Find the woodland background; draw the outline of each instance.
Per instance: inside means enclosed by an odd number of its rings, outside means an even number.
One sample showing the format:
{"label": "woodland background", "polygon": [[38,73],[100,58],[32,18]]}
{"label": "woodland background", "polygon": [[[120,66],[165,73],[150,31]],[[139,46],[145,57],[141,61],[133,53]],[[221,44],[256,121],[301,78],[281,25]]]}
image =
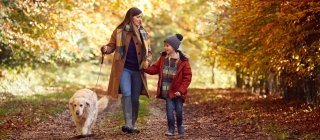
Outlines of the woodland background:
{"label": "woodland background", "polygon": [[[113,55],[106,56],[99,82],[96,81],[100,73],[100,47],[108,42],[112,32],[118,24],[122,21],[127,10],[134,6],[140,8],[143,12],[143,25],[151,37],[153,56],[155,61],[163,49],[163,40],[167,37],[176,33],[184,35],[181,50],[190,56],[193,74],[190,97],[205,93],[210,94],[189,104],[198,103],[210,100],[221,94],[220,90],[224,90],[233,95],[230,104],[236,104],[235,98],[243,99],[253,95],[259,102],[278,101],[275,105],[262,103],[259,105],[273,108],[280,104],[283,110],[277,112],[281,114],[288,111],[292,113],[303,112],[307,114],[278,121],[279,125],[273,126],[271,131],[264,131],[276,139],[299,138],[319,138],[319,119],[320,89],[320,4],[317,0],[198,0],[179,0],[175,1],[165,0],[146,1],[142,0],[42,0],[0,0],[0,7],[0,114],[0,127],[9,129],[0,133],[4,137],[10,135],[12,130],[20,129],[24,126],[18,127],[11,126],[18,120],[7,116],[21,116],[20,108],[27,107],[38,111],[28,112],[31,118],[23,118],[21,122],[46,122],[49,116],[54,116],[66,110],[65,103],[75,90],[83,87],[94,88],[103,94],[107,86]],[[315,122],[311,130],[292,128],[293,123],[283,128],[279,128],[284,122],[297,119]],[[149,89],[155,90],[157,77],[149,76]],[[57,108],[39,108],[44,101],[55,104]],[[262,123],[258,130],[265,130],[266,126]],[[251,103],[246,99],[243,103]],[[43,115],[36,117],[34,113]],[[285,113],[285,117],[291,116]],[[30,102],[25,102],[30,98]],[[300,118],[304,116],[305,120]]]}

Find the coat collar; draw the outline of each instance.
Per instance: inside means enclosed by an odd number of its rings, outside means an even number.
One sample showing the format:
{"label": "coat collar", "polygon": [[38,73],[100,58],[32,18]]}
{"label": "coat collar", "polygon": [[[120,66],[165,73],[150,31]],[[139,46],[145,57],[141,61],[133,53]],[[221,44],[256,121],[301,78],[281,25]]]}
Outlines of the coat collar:
{"label": "coat collar", "polygon": [[175,59],[179,60],[180,58],[180,56],[178,52],[175,53],[171,55],[169,55],[167,54],[165,58],[174,59]]}
{"label": "coat collar", "polygon": [[[179,54],[179,59],[182,61],[188,61],[188,59],[189,59],[187,55],[183,53],[179,50],[178,49],[177,54]],[[167,53],[165,52],[161,52],[161,56],[166,57],[167,55]]]}
{"label": "coat collar", "polygon": [[[188,64],[188,57],[180,51],[178,49],[177,54],[179,57],[180,58],[177,62],[178,68],[177,67],[177,72],[178,74],[181,70],[182,72],[182,69],[187,62]],[[166,52],[162,52],[161,55],[161,56],[163,60],[167,57],[167,53]],[[163,65],[164,64],[161,64],[160,68],[161,66],[161,70]]]}

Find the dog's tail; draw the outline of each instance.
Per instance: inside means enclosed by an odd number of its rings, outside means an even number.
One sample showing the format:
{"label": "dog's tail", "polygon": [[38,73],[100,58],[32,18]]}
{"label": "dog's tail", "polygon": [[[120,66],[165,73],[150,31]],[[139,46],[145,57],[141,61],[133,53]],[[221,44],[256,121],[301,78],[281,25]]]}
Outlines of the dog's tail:
{"label": "dog's tail", "polygon": [[106,108],[107,108],[109,100],[109,97],[105,96],[104,96],[98,100],[98,112],[100,113]]}

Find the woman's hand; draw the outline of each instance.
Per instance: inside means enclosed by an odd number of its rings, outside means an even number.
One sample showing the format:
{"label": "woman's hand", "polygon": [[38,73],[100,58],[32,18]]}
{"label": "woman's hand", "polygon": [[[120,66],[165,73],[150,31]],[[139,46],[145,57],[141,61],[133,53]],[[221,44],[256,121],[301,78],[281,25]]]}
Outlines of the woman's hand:
{"label": "woman's hand", "polygon": [[107,46],[103,45],[101,48],[101,53],[104,54],[105,54],[107,50]]}
{"label": "woman's hand", "polygon": [[177,96],[181,96],[181,94],[178,90],[177,92],[175,92],[176,97]]}

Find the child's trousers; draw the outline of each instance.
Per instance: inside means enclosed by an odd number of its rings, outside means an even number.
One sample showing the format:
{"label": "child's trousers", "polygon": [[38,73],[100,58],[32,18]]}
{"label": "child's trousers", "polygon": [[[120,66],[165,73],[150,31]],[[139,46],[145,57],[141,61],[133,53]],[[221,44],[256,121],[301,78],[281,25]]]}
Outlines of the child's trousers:
{"label": "child's trousers", "polygon": [[168,98],[166,100],[166,108],[167,116],[168,130],[170,133],[174,133],[175,127],[175,123],[174,110],[176,113],[176,119],[178,131],[179,134],[183,134],[184,133],[184,129],[182,125],[183,125],[183,106],[182,99],[179,97],[177,98],[172,99]]}

